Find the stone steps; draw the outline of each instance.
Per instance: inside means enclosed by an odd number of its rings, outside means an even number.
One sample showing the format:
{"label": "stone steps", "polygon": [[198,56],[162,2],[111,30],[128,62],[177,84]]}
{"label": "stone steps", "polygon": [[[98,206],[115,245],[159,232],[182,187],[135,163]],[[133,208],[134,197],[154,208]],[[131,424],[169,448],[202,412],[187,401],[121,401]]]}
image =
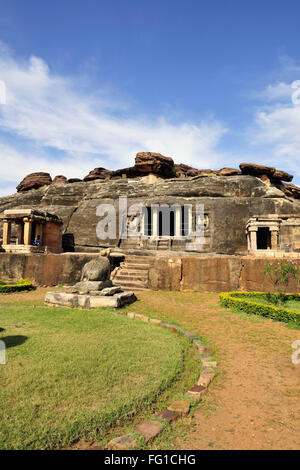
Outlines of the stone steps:
{"label": "stone steps", "polygon": [[149,273],[149,269],[154,260],[150,257],[144,256],[128,256],[121,264],[113,280],[115,284],[120,285],[123,289],[140,290],[147,290],[148,286]]}
{"label": "stone steps", "polygon": [[141,257],[126,257],[124,263],[132,265],[147,265],[149,266],[153,262],[152,258],[145,256]]}
{"label": "stone steps", "polygon": [[121,284],[118,280],[118,285],[125,291],[129,291],[127,290],[134,291],[143,291],[148,290],[148,289],[143,282],[133,281],[135,282],[127,281],[122,281]]}
{"label": "stone steps", "polygon": [[130,279],[145,281],[149,280],[148,279],[148,272],[146,271],[140,271],[142,272],[127,270],[129,269],[122,269],[121,272],[118,272],[115,277],[116,282],[117,281],[123,279],[125,280],[129,278]]}
{"label": "stone steps", "polygon": [[126,263],[124,262],[120,264],[120,267],[125,269],[129,269],[132,271],[148,271],[149,267],[149,265],[147,264],[142,264]]}

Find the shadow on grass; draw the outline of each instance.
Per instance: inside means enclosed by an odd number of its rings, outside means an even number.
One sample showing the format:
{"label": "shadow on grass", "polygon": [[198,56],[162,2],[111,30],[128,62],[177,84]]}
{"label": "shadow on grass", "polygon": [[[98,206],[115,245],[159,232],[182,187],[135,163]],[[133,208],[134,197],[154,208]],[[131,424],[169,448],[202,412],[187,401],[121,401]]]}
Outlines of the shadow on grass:
{"label": "shadow on grass", "polygon": [[4,341],[6,348],[14,347],[20,345],[24,343],[28,338],[27,336],[17,335],[12,335],[14,336],[10,336],[2,337],[0,339],[2,341]]}

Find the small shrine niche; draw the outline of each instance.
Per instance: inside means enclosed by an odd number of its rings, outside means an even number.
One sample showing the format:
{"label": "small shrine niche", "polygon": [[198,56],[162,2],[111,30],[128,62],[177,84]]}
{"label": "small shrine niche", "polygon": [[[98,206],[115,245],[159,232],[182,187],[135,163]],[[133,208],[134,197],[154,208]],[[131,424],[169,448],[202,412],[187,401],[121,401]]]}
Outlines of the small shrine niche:
{"label": "small shrine niche", "polygon": [[267,215],[254,216],[249,219],[246,226],[246,234],[247,238],[248,252],[253,253],[257,252],[261,253],[266,252],[270,254],[273,252],[286,252],[295,253],[300,251],[300,217],[294,214],[286,215],[269,214]]}
{"label": "small shrine niche", "polygon": [[[62,228],[63,222],[56,215],[31,209],[10,209],[5,211],[0,217],[3,224],[3,238],[2,247],[5,252],[14,253],[31,253],[36,252],[45,253],[49,252],[54,253],[62,253]],[[15,224],[17,229],[15,240],[12,236],[12,225]]]}
{"label": "small shrine niche", "polygon": [[275,213],[271,215],[253,217],[249,219],[246,227],[246,231],[248,251],[251,252],[259,250],[268,250],[277,251],[278,249],[279,241],[278,237],[280,229],[280,225],[282,221]]}

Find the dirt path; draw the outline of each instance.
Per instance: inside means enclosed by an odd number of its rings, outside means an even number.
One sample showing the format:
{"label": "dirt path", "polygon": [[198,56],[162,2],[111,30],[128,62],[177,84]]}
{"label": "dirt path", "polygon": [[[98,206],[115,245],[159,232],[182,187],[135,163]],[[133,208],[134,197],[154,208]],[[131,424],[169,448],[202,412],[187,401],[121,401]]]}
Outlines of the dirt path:
{"label": "dirt path", "polygon": [[[220,307],[217,294],[186,292],[146,292],[138,292],[139,301],[132,306],[132,311],[146,314],[150,316],[176,322],[206,338],[216,349],[219,365],[219,375],[210,389],[204,407],[197,410],[185,436],[177,438],[171,445],[173,449],[300,449],[300,366],[293,365],[291,361],[292,350],[291,345],[295,340],[300,339],[300,330],[289,329],[285,325],[245,314],[236,314]],[[40,288],[35,291],[1,296],[0,305],[9,303],[13,305],[19,304],[30,305],[42,304],[47,289]]]}
{"label": "dirt path", "polygon": [[198,332],[216,347],[220,374],[208,393],[206,407],[196,411],[189,433],[183,438],[178,438],[174,445],[174,449],[300,449],[300,365],[293,365],[291,361],[292,344],[296,339],[300,339],[300,331],[290,329],[283,325],[269,320],[243,314],[230,313],[219,306],[217,294],[161,292],[157,293],[144,292],[139,294],[140,304],[136,304],[135,311],[153,308],[159,310],[161,318],[176,321],[192,331]]}

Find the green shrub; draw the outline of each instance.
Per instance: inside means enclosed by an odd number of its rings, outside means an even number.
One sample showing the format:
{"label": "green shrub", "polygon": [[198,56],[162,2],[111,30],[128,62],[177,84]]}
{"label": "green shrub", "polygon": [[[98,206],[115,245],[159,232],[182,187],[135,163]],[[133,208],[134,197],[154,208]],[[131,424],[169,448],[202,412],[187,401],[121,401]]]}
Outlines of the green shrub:
{"label": "green shrub", "polygon": [[[238,309],[247,313],[259,315],[268,318],[279,321],[288,322],[293,322],[300,325],[300,313],[283,307],[279,307],[272,305],[268,305],[253,301],[248,299],[259,296],[265,297],[268,301],[268,293],[256,292],[249,293],[237,292],[227,292],[218,294],[219,296],[221,305],[225,307]],[[300,301],[300,294],[271,294],[274,296],[281,296],[285,301],[290,300],[296,300]]]}
{"label": "green shrub", "polygon": [[[290,260],[267,261],[264,268],[264,273],[267,278],[273,283],[274,289],[279,289],[281,293],[286,289],[290,281],[290,280],[294,279],[298,282],[300,282],[299,273],[300,275],[300,267],[298,261],[292,259]],[[271,293],[269,293],[269,301],[277,305],[281,305],[284,301],[284,297],[282,296],[273,297]]]}
{"label": "green shrub", "polygon": [[19,285],[25,285],[32,284],[30,280],[25,278],[26,279],[20,278],[17,282],[16,284]]}
{"label": "green shrub", "polygon": [[28,291],[34,289],[34,287],[29,279],[21,279],[14,284],[7,284],[2,281],[0,283],[0,294],[4,294],[22,291]]}

